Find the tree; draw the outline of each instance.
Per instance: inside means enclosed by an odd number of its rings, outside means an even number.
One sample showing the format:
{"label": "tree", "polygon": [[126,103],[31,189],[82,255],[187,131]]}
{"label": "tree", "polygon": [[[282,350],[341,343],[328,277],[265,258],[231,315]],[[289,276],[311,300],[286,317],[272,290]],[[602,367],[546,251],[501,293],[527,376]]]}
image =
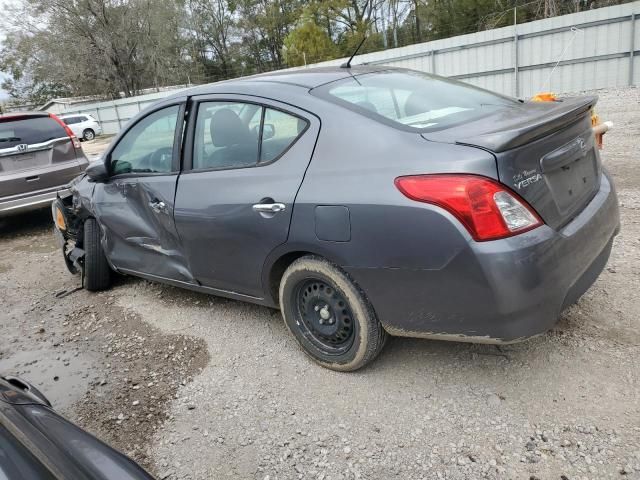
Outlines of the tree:
{"label": "tree", "polygon": [[178,5],[174,2],[165,2],[161,0],[130,0],[124,1],[102,0],[24,0],[22,13],[7,36],[7,41],[2,53],[4,58],[27,58],[21,78],[36,81],[46,78],[48,83],[64,86],[75,95],[100,94],[132,96],[145,87],[156,86],[172,81],[181,70],[175,59],[179,58]]}
{"label": "tree", "polygon": [[205,73],[208,78],[213,77],[227,78],[233,75],[232,63],[231,40],[232,36],[236,34],[236,22],[235,18],[237,7],[234,2],[223,0],[189,0],[187,8],[187,30],[197,61],[205,67]]}
{"label": "tree", "polygon": [[325,30],[315,23],[309,16],[304,16],[301,24],[289,33],[285,39],[283,48],[285,62],[290,66],[296,66],[311,63],[315,63],[334,58],[338,55],[338,50]]}
{"label": "tree", "polygon": [[0,54],[0,69],[11,76],[4,80],[1,86],[14,99],[27,104],[39,105],[45,103],[51,98],[68,96],[71,92],[65,85],[50,79],[47,70],[42,68],[42,52],[36,52],[36,46],[41,40],[36,37],[29,37],[22,34],[7,37],[5,41],[3,50]]}
{"label": "tree", "polygon": [[302,12],[302,8],[304,4],[302,0],[239,0],[240,25],[243,32],[242,40],[247,49],[247,61],[252,64],[252,68],[258,71],[267,71],[284,67],[283,50],[284,40],[294,26]]}

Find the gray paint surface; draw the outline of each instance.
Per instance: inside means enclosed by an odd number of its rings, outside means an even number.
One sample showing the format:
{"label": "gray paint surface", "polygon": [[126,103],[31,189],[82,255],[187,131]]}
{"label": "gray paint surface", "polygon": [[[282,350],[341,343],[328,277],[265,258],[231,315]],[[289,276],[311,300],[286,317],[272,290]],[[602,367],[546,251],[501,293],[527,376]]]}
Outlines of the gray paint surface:
{"label": "gray paint surface", "polygon": [[[531,113],[556,107],[521,104],[490,124],[511,141],[480,145],[460,144],[486,134],[486,126],[450,128],[426,135],[392,128],[376,120],[309,94],[315,84],[377,69],[358,68],[351,71],[333,70],[262,77],[204,87],[188,92],[190,112],[198,100],[245,99],[285,109],[308,120],[311,126],[278,162],[251,168],[190,172],[183,169],[191,163],[193,120],[188,124],[182,158],[183,171],[178,175],[117,176],[91,190],[86,178],[76,186],[81,203],[88,205],[105,231],[104,246],[112,266],[122,271],[192,289],[276,306],[277,273],[287,258],[305,253],[319,254],[347,271],[369,298],[382,324],[393,334],[415,336],[442,335],[451,338],[478,341],[512,341],[539,334],[552,326],[563,308],[577,299],[592,283],[605,265],[619,221],[616,193],[603,170],[592,140],[588,111],[564,108],[571,121],[518,143],[518,131],[530,132]],[[478,243],[450,213],[436,206],[409,200],[393,184],[398,176],[437,173],[475,174],[499,180],[515,189],[518,175],[540,178],[517,191],[540,213],[546,224],[515,237]],[[286,210],[272,215],[253,211],[252,205],[263,201],[284,203]],[[348,238],[345,218],[317,216],[319,206],[348,212]],[[162,198],[168,206],[166,212],[151,211],[147,199]],[[556,161],[558,149],[571,158],[571,165]],[[542,172],[542,160],[553,153],[550,171]],[[569,168],[562,177],[555,179],[557,163]],[[123,196],[121,187],[135,182],[134,192]],[[567,190],[576,188],[576,200],[564,198]],[[155,107],[185,99],[180,95]],[[104,156],[107,162],[117,138]],[[583,139],[576,151],[575,139]]]}
{"label": "gray paint surface", "polygon": [[45,480],[64,479],[90,480],[107,479],[132,480],[152,480],[152,477],[133,461],[57,414],[43,395],[33,387],[20,380],[19,385],[28,387],[25,391],[0,376],[0,459],[0,477],[11,479]]}

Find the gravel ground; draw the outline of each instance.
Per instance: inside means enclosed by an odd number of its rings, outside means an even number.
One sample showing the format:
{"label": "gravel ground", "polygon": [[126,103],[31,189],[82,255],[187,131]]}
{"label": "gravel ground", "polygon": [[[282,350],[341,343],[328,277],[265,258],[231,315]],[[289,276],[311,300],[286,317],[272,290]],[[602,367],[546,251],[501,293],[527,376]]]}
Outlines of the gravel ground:
{"label": "gravel ground", "polygon": [[121,280],[112,291],[97,295],[75,290],[79,280],[66,273],[52,238],[46,214],[28,216],[0,227],[0,291],[3,301],[0,371],[19,373],[39,384],[65,414],[147,465],[161,479],[449,479],[640,479],[640,296],[640,148],[640,90],[602,91],[598,111],[603,119],[615,121],[616,129],[606,136],[605,162],[615,178],[621,203],[622,231],[616,241],[608,267],[587,294],[564,314],[554,330],[529,342],[501,347],[394,338],[370,368],[346,375],[318,368],[299,351],[276,311],[129,278]]}

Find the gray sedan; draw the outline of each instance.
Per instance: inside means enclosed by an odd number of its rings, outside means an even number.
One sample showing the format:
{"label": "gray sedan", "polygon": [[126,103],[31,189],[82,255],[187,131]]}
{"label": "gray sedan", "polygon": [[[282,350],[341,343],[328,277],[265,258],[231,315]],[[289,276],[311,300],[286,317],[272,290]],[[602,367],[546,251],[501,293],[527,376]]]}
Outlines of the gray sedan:
{"label": "gray sedan", "polygon": [[381,67],[356,67],[282,72],[204,86],[171,96],[141,113],[115,138],[102,159],[72,184],[72,194],[54,203],[54,215],[68,268],[82,272],[85,288],[95,291],[109,287],[113,271],[281,309],[287,326],[307,354],[325,367],[345,371],[358,369],[377,357],[389,335],[490,343],[515,342],[537,335],[552,327],[562,311],[586,291],[604,268],[620,223],[614,184],[601,164],[589,118],[597,98],[585,97],[547,103],[524,102],[424,73]]}

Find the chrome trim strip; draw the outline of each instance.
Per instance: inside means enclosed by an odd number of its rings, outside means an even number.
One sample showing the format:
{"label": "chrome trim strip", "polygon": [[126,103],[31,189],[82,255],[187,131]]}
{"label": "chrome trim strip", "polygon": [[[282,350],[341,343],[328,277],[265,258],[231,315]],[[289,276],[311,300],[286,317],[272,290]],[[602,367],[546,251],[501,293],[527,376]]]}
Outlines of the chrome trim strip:
{"label": "chrome trim strip", "polygon": [[57,198],[57,191],[53,191],[42,194],[9,201],[4,201],[0,200],[0,212],[4,212],[32,207],[41,204],[50,203]]}
{"label": "chrome trim strip", "polygon": [[54,144],[64,140],[70,140],[70,137],[61,137],[52,139],[45,142],[28,145],[25,150],[18,150],[19,145],[10,148],[0,149],[0,157],[8,156],[12,155],[21,154],[51,149]]}

